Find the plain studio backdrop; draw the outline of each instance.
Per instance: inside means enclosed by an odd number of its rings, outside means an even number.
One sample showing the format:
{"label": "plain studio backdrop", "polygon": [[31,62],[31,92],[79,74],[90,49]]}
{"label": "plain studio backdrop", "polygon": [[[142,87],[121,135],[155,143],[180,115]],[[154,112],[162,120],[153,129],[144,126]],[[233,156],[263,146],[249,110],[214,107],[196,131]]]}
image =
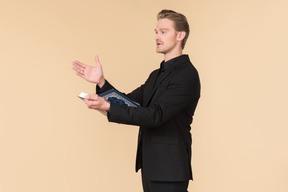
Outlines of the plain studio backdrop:
{"label": "plain studio backdrop", "polygon": [[158,68],[163,56],[155,52],[154,31],[157,13],[164,8],[175,10],[186,15],[191,27],[191,33],[184,51],[199,71],[202,85],[201,96],[192,126],[193,148],[192,162],[194,177],[194,181],[189,184],[189,192],[288,192],[288,123],[287,119],[288,97],[288,46],[288,15],[287,10],[288,2],[284,0],[182,0],[176,1],[128,0],[112,1],[88,0],[76,1],[60,0],[40,1],[0,0],[0,46],[1,70],[0,81],[1,85],[0,104],[0,192],[93,192],[106,191],[137,192],[142,190],[140,173],[134,173],[138,127],[111,123],[99,112],[88,109],[77,96],[81,91],[91,93],[95,92],[95,86],[76,76],[70,63],[74,60],[79,60],[89,65],[95,65],[94,56],[99,55],[107,79],[123,92],[129,92],[144,83],[151,71]]}

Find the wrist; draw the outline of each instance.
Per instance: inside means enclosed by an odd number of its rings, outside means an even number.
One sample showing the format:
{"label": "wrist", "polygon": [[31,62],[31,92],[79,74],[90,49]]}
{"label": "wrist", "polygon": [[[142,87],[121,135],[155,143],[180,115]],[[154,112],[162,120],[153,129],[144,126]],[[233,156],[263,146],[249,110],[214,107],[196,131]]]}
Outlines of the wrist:
{"label": "wrist", "polygon": [[102,77],[97,85],[101,88],[104,86],[105,82],[105,78],[103,76],[103,79]]}
{"label": "wrist", "polygon": [[110,103],[106,101],[106,103],[104,107],[104,110],[108,112],[110,109]]}

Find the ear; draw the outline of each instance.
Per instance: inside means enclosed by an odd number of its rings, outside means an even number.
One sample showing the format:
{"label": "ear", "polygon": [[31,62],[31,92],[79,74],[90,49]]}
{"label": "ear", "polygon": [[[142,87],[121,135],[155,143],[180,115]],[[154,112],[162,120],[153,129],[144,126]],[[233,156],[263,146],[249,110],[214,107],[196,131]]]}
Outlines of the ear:
{"label": "ear", "polygon": [[180,31],[179,33],[178,31],[177,38],[178,41],[182,41],[185,37],[186,36],[186,32],[184,31]]}

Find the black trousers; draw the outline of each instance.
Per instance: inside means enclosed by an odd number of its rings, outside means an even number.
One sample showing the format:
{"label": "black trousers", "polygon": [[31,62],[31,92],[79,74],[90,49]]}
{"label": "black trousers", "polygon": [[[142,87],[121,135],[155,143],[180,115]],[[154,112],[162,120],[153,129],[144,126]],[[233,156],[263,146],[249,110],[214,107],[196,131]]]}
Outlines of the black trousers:
{"label": "black trousers", "polygon": [[188,192],[187,190],[189,182],[190,181],[179,181],[175,182],[165,181],[152,181],[148,179],[143,171],[141,171],[142,179],[142,183],[144,192]]}

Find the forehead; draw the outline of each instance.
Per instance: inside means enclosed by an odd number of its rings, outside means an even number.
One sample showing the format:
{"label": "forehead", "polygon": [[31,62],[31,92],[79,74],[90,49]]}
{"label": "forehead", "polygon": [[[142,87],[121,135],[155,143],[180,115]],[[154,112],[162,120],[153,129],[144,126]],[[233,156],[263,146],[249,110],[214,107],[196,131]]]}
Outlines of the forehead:
{"label": "forehead", "polygon": [[163,29],[174,29],[174,23],[173,21],[169,19],[163,18],[164,19],[159,19],[156,26],[156,30]]}

